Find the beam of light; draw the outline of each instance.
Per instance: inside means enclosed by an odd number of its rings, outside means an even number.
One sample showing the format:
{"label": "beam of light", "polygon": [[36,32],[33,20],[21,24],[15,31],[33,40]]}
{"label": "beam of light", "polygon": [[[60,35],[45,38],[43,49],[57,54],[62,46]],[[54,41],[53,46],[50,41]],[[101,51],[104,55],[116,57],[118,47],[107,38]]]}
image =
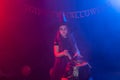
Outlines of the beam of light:
{"label": "beam of light", "polygon": [[62,14],[63,17],[63,21],[66,22],[67,22],[67,19],[64,12]]}
{"label": "beam of light", "polygon": [[109,4],[114,8],[119,11],[120,11],[120,0],[108,0]]}

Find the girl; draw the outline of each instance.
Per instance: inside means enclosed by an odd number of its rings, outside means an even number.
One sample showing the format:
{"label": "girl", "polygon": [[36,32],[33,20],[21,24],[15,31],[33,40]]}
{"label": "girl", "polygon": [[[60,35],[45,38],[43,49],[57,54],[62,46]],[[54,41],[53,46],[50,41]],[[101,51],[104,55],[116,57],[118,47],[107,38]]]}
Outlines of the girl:
{"label": "girl", "polygon": [[50,72],[51,76],[51,80],[67,80],[67,77],[66,79],[64,74],[66,70],[66,66],[69,61],[74,57],[78,56],[82,57],[80,54],[80,52],[77,47],[76,43],[73,36],[70,32],[70,30],[69,30],[67,25],[65,24],[63,24],[59,26],[59,29],[57,33],[56,37],[54,41],[54,49],[55,61],[54,66],[51,70]]}

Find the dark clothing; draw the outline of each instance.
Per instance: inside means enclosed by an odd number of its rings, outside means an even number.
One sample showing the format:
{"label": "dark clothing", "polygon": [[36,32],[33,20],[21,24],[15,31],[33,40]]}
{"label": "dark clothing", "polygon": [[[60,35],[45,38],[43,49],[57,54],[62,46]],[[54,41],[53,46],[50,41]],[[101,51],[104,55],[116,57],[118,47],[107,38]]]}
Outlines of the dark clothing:
{"label": "dark clothing", "polygon": [[[73,75],[73,66],[75,66],[74,59],[75,58],[75,62],[77,60],[77,57],[75,57],[73,58],[71,59],[73,60],[69,60],[68,57],[64,56],[60,57],[55,57],[55,61],[54,66],[52,69],[53,70],[51,78],[51,80],[61,80],[62,76],[63,77],[69,78],[67,77],[70,76],[72,73]],[[76,43],[73,36],[69,36],[66,38],[62,38],[64,37],[60,36],[55,38],[54,45],[55,45],[59,46],[59,52],[61,52],[65,50],[68,50],[70,55],[72,56],[70,57],[73,57],[74,53],[76,53],[75,43]],[[90,76],[90,68],[88,66],[84,66],[80,68],[79,71],[79,77],[72,77],[68,79],[70,80],[88,80]],[[80,62],[84,62],[84,60],[82,59],[78,59]]]}
{"label": "dark clothing", "polygon": [[[60,80],[63,75],[65,71],[66,66],[69,61],[68,57],[64,56],[60,57],[55,57],[55,61],[53,69],[53,76],[52,74],[53,78],[52,80]],[[65,50],[68,50],[71,56],[73,56],[75,52],[74,42],[71,40],[73,39],[60,37],[59,39],[57,38],[55,39],[54,44],[54,45],[58,45],[59,47],[59,52],[61,52]]]}
{"label": "dark clothing", "polygon": [[54,45],[58,45],[59,47],[59,52],[61,52],[65,50],[68,50],[71,56],[76,52],[75,46],[75,42],[73,38],[71,37],[65,38],[64,39],[61,35],[60,38],[55,38]]}

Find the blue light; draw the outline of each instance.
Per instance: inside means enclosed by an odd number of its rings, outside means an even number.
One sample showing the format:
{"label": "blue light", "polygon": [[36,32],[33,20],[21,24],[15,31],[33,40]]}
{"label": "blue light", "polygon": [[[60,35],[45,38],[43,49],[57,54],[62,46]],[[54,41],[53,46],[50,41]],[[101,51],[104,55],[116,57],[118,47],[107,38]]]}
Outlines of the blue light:
{"label": "blue light", "polygon": [[67,22],[67,19],[63,11],[63,21],[66,22]]}
{"label": "blue light", "polygon": [[109,0],[109,2],[112,6],[113,7],[117,10],[120,11],[120,0]]}

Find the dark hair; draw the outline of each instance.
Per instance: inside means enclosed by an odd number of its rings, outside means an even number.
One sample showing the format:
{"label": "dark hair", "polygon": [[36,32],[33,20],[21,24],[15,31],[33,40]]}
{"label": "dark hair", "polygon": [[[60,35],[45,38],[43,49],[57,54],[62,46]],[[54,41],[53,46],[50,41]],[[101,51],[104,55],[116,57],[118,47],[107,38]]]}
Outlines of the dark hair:
{"label": "dark hair", "polygon": [[58,27],[59,25],[58,30],[56,36],[57,40],[58,39],[62,37],[60,34],[59,30],[60,26],[65,25],[67,27],[68,31],[68,35],[67,35],[68,37],[71,33],[69,28],[68,23],[59,23]]}
{"label": "dark hair", "polygon": [[[64,42],[64,38],[60,35],[58,33],[54,41],[54,45],[60,45],[60,46],[62,45],[63,47]],[[67,40],[68,40],[69,46],[70,46],[72,50],[71,50],[74,54],[76,52],[75,43],[75,42],[72,36],[70,35]],[[59,47],[61,52],[61,50],[63,50],[61,49],[63,48]]]}
{"label": "dark hair", "polygon": [[[68,29],[68,33],[67,37],[69,42],[71,46],[73,51],[75,51],[75,41],[76,43],[74,36],[74,35],[71,31],[69,26],[68,23],[59,23],[59,27],[63,25],[66,25]],[[56,34],[56,36],[54,40],[55,44],[57,42],[61,44],[63,43],[63,39],[65,39],[60,35],[59,28],[58,29],[58,30]]]}
{"label": "dark hair", "polygon": [[65,22],[62,22],[58,23],[58,26],[65,25],[69,26],[67,25],[69,24]]}
{"label": "dark hair", "polygon": [[67,26],[68,32],[68,34],[72,33],[71,27],[69,23],[65,22],[62,22],[58,24],[58,29],[59,31],[59,27],[63,25]]}
{"label": "dark hair", "polygon": [[[70,28],[67,23],[63,23],[59,24],[59,27],[63,25],[66,25],[68,30],[68,35],[67,36],[69,41],[72,46],[74,46],[73,48],[75,48],[74,43],[75,43],[74,37],[72,31],[71,33]],[[60,40],[61,42],[63,38],[60,34],[59,29],[56,34],[55,40],[56,38],[59,43]]]}

